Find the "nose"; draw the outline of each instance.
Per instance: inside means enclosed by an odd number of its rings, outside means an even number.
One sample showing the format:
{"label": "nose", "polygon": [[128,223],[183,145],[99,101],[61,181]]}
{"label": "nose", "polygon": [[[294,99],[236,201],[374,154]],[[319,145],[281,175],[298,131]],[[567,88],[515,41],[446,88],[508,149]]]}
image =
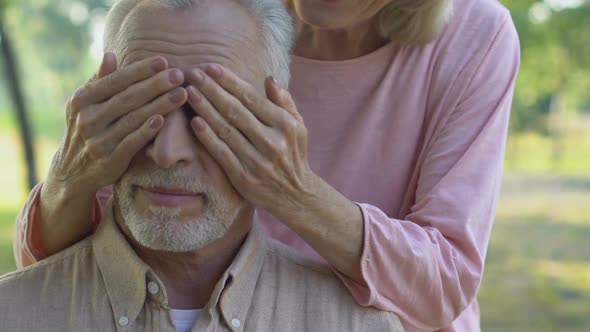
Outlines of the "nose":
{"label": "nose", "polygon": [[170,113],[165,116],[165,124],[155,138],[152,144],[147,147],[146,152],[147,156],[153,160],[160,168],[166,169],[184,165],[194,160],[196,153],[195,144],[196,146],[196,139],[190,127],[190,124],[182,109],[180,109]]}

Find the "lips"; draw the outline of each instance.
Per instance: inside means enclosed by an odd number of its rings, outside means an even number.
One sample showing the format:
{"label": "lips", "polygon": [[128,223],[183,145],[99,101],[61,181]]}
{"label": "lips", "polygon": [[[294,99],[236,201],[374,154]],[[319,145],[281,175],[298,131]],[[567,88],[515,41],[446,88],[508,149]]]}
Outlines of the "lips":
{"label": "lips", "polygon": [[171,188],[159,187],[147,188],[139,187],[138,189],[144,194],[151,204],[156,205],[174,207],[178,207],[190,204],[194,204],[203,197],[203,193],[198,193],[187,191],[183,189],[177,188]]}

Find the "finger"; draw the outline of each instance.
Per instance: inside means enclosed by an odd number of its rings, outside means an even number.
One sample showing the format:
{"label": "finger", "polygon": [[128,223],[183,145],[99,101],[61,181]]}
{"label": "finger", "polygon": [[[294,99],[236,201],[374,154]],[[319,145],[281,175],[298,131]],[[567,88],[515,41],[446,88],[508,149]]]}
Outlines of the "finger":
{"label": "finger", "polygon": [[110,161],[113,165],[121,166],[128,166],[131,161],[139,151],[149,143],[157,134],[163,126],[165,119],[160,115],[155,115],[145,122],[141,127],[124,138],[112,153]]}
{"label": "finger", "polygon": [[[217,64],[211,64],[206,67],[205,72],[221,87],[238,100],[262,122],[269,126],[274,127],[284,111],[268,100],[264,95],[259,92],[250,84],[240,78],[232,72]],[[206,83],[202,86],[209,88],[211,82],[205,79],[202,83]],[[209,96],[204,90],[203,92],[207,98],[217,97],[215,95]],[[220,100],[212,100],[213,104],[217,107],[216,103]],[[203,89],[199,84],[195,84],[199,89]]]}
{"label": "finger", "polygon": [[191,121],[191,126],[197,137],[212,157],[218,162],[232,182],[246,175],[246,170],[241,162],[226,143],[216,135],[216,134],[202,117],[196,116]]}
{"label": "finger", "polygon": [[159,96],[181,85],[184,81],[184,74],[178,69],[169,69],[143,81],[137,83],[131,86],[107,101],[103,105],[104,112],[94,114],[95,121],[104,126],[112,123],[132,111],[134,111],[148,103]]}
{"label": "finger", "polygon": [[130,86],[151,77],[160,72],[168,68],[168,62],[161,56],[157,56],[142,60],[112,73],[93,82],[90,82],[85,90],[84,101],[86,104],[90,104],[103,102],[109,99],[116,94],[126,89]]}
{"label": "finger", "polygon": [[189,97],[189,103],[193,109],[197,111],[200,117],[202,117],[211,127],[216,136],[224,142],[239,159],[245,165],[250,167],[261,160],[260,154],[254,147],[251,142],[247,140],[242,133],[221,116],[206,98],[199,94],[195,87],[189,86],[187,90]]}
{"label": "finger", "polygon": [[269,76],[265,81],[265,89],[267,97],[274,103],[281,108],[287,111],[293,117],[298,120],[302,120],[301,116],[297,110],[295,103],[292,98],[290,94],[285,90],[279,87],[277,83],[273,77]]}
{"label": "finger", "polygon": [[99,79],[111,74],[117,70],[117,59],[115,54],[111,52],[106,52],[103,58],[103,62],[99,70],[97,79],[98,78]]}
{"label": "finger", "polygon": [[104,75],[106,58],[107,58],[107,53],[104,53],[103,56],[101,63],[98,69],[90,78],[86,83],[93,82],[97,80]]}
{"label": "finger", "polygon": [[139,128],[147,119],[159,114],[163,116],[173,111],[178,109],[187,102],[187,94],[184,88],[178,87],[170,92],[157,98],[155,100],[133,112],[129,113],[114,123],[99,139],[108,151],[113,151],[118,144],[128,135]]}
{"label": "finger", "polygon": [[195,81],[201,81],[201,92],[208,97],[203,99],[203,95],[192,86],[186,89],[189,93],[189,101],[192,101],[193,110],[204,110],[203,117],[217,128],[220,120],[214,114],[219,112],[224,119],[230,124],[238,129],[258,149],[264,149],[269,145],[267,141],[267,135],[269,128],[263,123],[238,100],[221,87],[214,81],[199,70],[195,69],[188,75]]}

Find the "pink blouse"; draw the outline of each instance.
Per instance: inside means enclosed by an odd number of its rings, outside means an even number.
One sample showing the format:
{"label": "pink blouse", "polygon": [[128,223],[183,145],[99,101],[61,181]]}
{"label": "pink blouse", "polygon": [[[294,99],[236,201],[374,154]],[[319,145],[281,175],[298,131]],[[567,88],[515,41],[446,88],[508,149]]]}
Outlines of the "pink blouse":
{"label": "pink blouse", "polygon": [[[453,17],[441,36],[435,42],[419,47],[401,46],[394,41],[373,53],[352,60],[329,62],[293,57],[291,91],[309,131],[309,158],[312,169],[335,188],[361,207],[364,220],[364,241],[361,268],[367,288],[336,272],[359,304],[398,313],[407,331],[480,331],[477,297],[500,185],[513,88],[519,66],[519,41],[508,11],[495,0],[455,0]],[[32,224],[40,189],[39,185],[31,194],[17,221],[19,226],[15,247],[18,261],[28,264],[44,257],[35,239]],[[322,260],[301,238],[266,212],[260,211],[261,222],[271,236],[317,259]],[[111,193],[110,187],[98,192],[97,204],[102,206]],[[97,212],[95,222],[101,219]]]}

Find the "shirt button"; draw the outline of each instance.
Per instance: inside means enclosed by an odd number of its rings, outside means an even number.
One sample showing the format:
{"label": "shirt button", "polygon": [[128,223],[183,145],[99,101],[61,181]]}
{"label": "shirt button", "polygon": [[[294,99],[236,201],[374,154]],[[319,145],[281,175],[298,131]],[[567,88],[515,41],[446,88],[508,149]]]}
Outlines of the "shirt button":
{"label": "shirt button", "polygon": [[124,316],[121,316],[118,321],[119,325],[122,326],[126,326],[129,324],[129,320],[128,317]]}
{"label": "shirt button", "polygon": [[231,323],[234,328],[239,328],[241,325],[241,321],[239,319],[233,318],[235,319],[232,319]]}
{"label": "shirt button", "polygon": [[160,288],[159,287],[157,283],[153,281],[150,281],[148,284],[148,291],[153,295],[157,294],[158,293]]}

